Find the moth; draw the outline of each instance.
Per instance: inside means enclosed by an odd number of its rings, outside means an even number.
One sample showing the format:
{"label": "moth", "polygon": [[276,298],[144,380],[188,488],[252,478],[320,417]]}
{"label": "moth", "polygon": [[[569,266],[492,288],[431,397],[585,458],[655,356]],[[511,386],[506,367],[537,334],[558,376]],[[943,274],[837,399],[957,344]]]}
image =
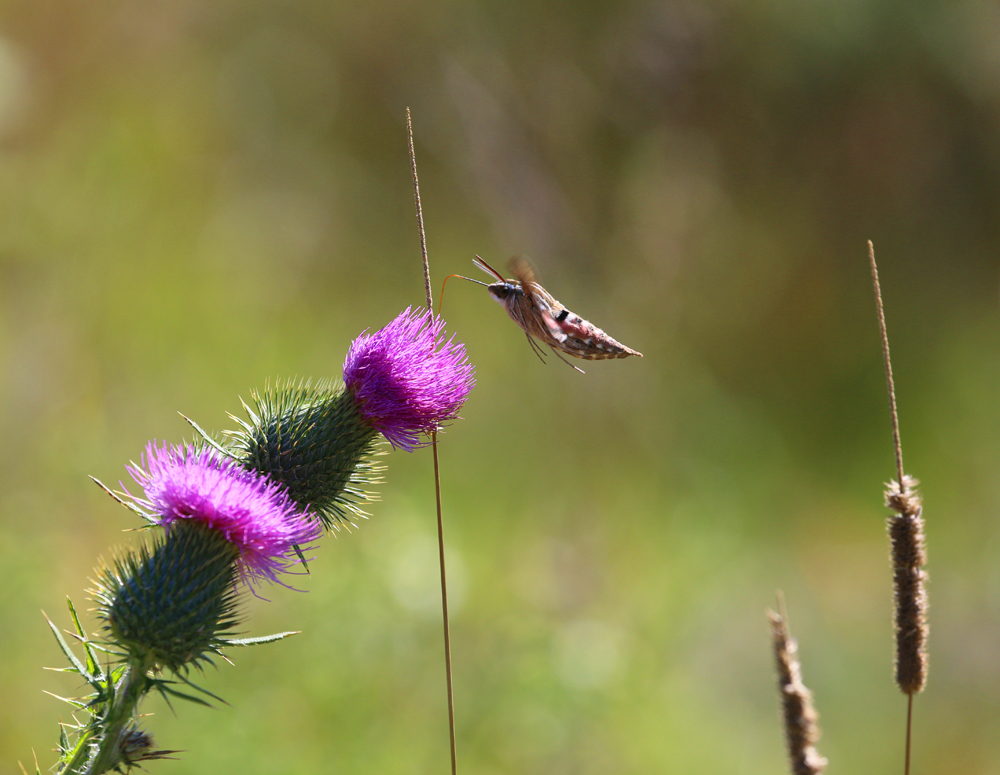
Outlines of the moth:
{"label": "moth", "polygon": [[[635,356],[642,357],[642,354],[622,344],[588,321],[568,309],[544,289],[535,279],[533,270],[525,258],[517,257],[511,260],[510,267],[516,279],[508,280],[477,255],[472,263],[497,280],[489,284],[467,278],[462,278],[486,286],[490,296],[503,306],[512,320],[525,332],[528,342],[544,363],[544,354],[538,342],[547,345],[565,362],[572,366],[560,353],[588,360],[599,360]],[[584,372],[580,368],[573,366],[577,371]]]}

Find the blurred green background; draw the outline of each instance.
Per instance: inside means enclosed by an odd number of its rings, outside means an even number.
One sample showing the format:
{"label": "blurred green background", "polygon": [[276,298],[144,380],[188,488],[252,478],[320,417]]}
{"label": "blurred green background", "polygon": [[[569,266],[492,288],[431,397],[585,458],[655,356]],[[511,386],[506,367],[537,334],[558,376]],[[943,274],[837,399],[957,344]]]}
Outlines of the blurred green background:
{"label": "blurred green background", "polygon": [[[73,677],[42,671],[64,663],[39,609],[66,626],[65,595],[81,606],[98,557],[137,540],[135,520],[86,479],[116,482],[149,441],[191,438],[180,411],[212,430],[229,427],[240,397],[278,377],[337,375],[351,339],[424,299],[403,118],[411,106],[436,295],[446,273],[472,274],[475,252],[497,265],[524,252],[554,296],[646,357],[589,364],[583,377],[553,358],[544,366],[481,287],[452,281],[443,312],[478,368],[478,386],[440,446],[451,575],[460,770],[465,773],[772,773],[786,771],[765,611],[783,588],[834,772],[901,772],[905,703],[892,682],[891,600],[881,487],[895,472],[865,240],[876,243],[894,358],[906,469],[924,482],[931,581],[931,678],[915,709],[914,772],[1000,773],[1000,408],[1000,275],[1000,12],[989,2],[630,0],[623,2],[155,2],[7,1],[0,6],[0,425],[0,770],[12,773],[36,751],[45,770],[67,707],[47,695],[79,692]],[[158,745],[185,751],[178,762],[152,762],[151,773],[426,773],[448,771],[430,452],[391,453],[381,500],[359,530],[324,539],[301,594],[276,587],[246,604],[249,634],[302,629],[297,638],[235,655],[201,680],[232,706],[146,706]]]}

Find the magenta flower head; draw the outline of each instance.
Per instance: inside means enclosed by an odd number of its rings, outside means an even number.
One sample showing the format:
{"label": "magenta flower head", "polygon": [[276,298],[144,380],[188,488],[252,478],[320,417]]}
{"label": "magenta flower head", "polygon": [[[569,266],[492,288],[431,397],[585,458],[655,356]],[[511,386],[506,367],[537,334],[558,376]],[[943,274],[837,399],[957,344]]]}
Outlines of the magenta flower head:
{"label": "magenta flower head", "polygon": [[181,520],[195,521],[220,534],[237,550],[240,573],[249,583],[266,579],[276,582],[278,573],[298,562],[298,549],[319,537],[321,530],[319,522],[307,511],[303,513],[289,497],[285,488],[272,482],[267,476],[246,469],[234,461],[222,458],[209,447],[199,451],[187,446],[160,446],[150,442],[143,457],[145,468],[133,465],[127,466],[128,471],[145,492],[146,499],[133,498],[138,506],[149,511],[150,519],[168,529]]}
{"label": "magenta flower head", "polygon": [[210,448],[148,444],[141,466],[131,465],[126,468],[144,491],[145,499],[124,492],[133,502],[125,503],[151,523],[163,526],[165,531],[146,544],[125,553],[99,569],[93,594],[112,649],[135,667],[139,676],[166,668],[180,675],[194,665],[209,661],[231,642],[229,635],[238,622],[238,582],[278,581],[277,574],[298,561],[298,549],[320,536],[320,523],[310,511],[300,508],[289,496],[285,487]]}
{"label": "magenta flower head", "polygon": [[408,308],[387,326],[373,334],[364,333],[352,343],[344,364],[343,375],[346,387],[354,396],[359,413],[373,427],[382,433],[391,444],[410,451],[421,445],[420,435],[437,430],[443,422],[454,419],[475,384],[473,367],[468,361],[464,346],[453,338],[443,340],[444,321],[428,310]]}

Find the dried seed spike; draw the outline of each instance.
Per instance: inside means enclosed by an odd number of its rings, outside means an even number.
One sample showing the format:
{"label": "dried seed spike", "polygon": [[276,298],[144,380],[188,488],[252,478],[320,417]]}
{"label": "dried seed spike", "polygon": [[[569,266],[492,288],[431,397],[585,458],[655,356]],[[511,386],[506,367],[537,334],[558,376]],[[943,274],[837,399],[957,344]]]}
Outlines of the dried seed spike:
{"label": "dried seed spike", "polygon": [[[818,715],[812,703],[812,694],[802,682],[800,664],[796,658],[797,644],[790,636],[785,616],[770,610],[766,613],[770,621],[778,676],[778,687],[782,705],[782,715],[792,774],[797,775],[819,775],[829,762],[816,751],[815,744],[819,738]],[[779,595],[779,608],[783,608],[783,602]]]}
{"label": "dried seed spike", "polygon": [[[929,664],[926,646],[928,633],[927,614],[928,603],[925,587],[927,575],[922,566],[926,564],[921,498],[915,490],[917,480],[904,474],[898,419],[887,332],[873,244],[869,241],[869,259],[876,302],[888,391],[898,479],[886,485],[885,504],[897,513],[888,518],[887,525],[890,538],[894,583],[896,646],[896,681],[901,691],[911,698],[924,689]],[[907,773],[909,758],[909,745],[907,745]]]}
{"label": "dried seed spike", "polygon": [[887,524],[890,537],[894,582],[896,646],[896,683],[908,698],[907,709],[904,774],[909,775],[910,768],[914,695],[922,691],[926,683],[928,664],[926,645],[928,632],[927,615],[926,574],[922,567],[926,562],[921,500],[914,489],[918,481],[904,474],[899,426],[886,325],[873,243],[868,240],[869,260],[877,309],[889,399],[898,480],[887,484],[884,502],[898,514],[889,518]]}
{"label": "dried seed spike", "polygon": [[896,682],[902,692],[911,696],[922,691],[926,683],[928,668],[928,655],[926,649],[928,633],[927,613],[928,601],[925,586],[927,575],[922,567],[926,561],[921,498],[914,488],[918,482],[911,477],[904,476],[902,486],[894,480],[886,486],[885,504],[896,512],[888,518],[887,525],[891,543],[894,585],[896,645]]}

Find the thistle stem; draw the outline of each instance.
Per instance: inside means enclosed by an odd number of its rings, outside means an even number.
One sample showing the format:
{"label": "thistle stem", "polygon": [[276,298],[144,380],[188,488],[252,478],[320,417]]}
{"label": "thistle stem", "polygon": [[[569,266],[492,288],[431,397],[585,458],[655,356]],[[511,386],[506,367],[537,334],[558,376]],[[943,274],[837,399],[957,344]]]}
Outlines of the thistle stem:
{"label": "thistle stem", "polygon": [[[121,765],[121,743],[137,713],[138,705],[148,689],[148,683],[146,679],[147,669],[146,665],[130,661],[121,678],[114,688],[114,695],[111,701],[99,750],[87,768],[81,771],[82,775],[98,775]],[[68,767],[64,772],[69,773],[75,771]]]}
{"label": "thistle stem", "polygon": [[137,714],[139,704],[150,688],[146,676],[151,665],[131,660],[117,682],[112,684],[113,677],[110,673],[106,675],[107,686],[110,696],[104,704],[106,714],[94,720],[78,737],[71,756],[58,771],[59,775],[98,775],[123,766],[122,745],[132,726]]}

